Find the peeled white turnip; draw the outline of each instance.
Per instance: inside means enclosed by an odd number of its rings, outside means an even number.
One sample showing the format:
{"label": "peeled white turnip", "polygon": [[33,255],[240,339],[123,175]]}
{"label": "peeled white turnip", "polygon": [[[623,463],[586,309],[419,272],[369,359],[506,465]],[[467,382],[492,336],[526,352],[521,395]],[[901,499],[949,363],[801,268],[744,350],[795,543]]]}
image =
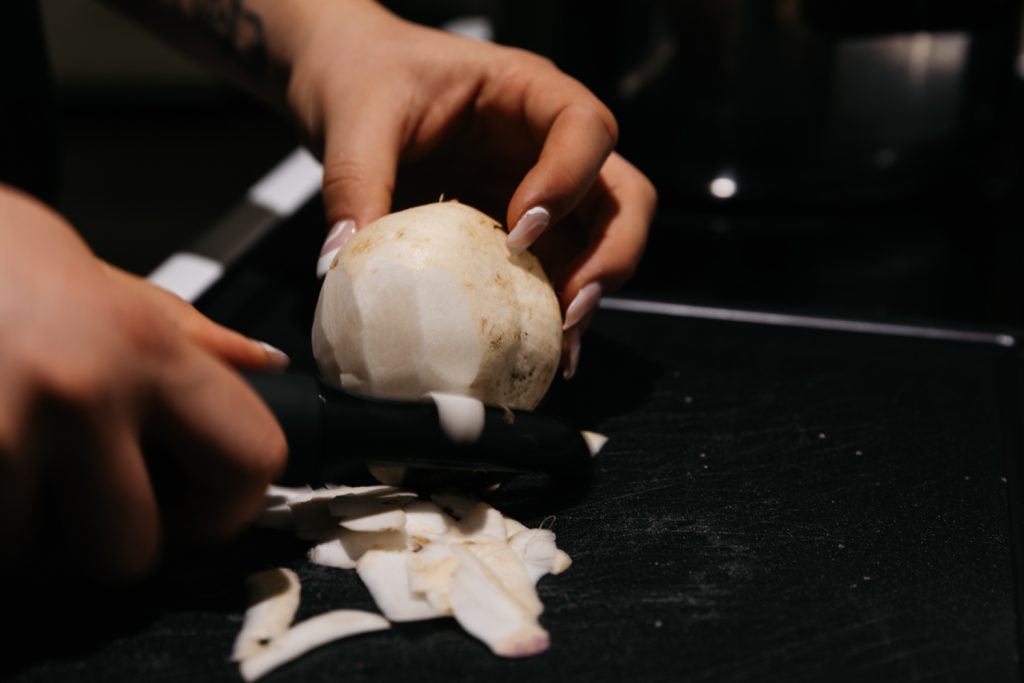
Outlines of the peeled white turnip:
{"label": "peeled white turnip", "polygon": [[506,245],[506,232],[492,218],[464,204],[449,200],[390,214],[364,227],[344,245],[324,279],[313,325],[313,351],[323,378],[352,391],[390,398],[417,399],[433,391],[472,396],[487,404],[532,410],[539,403],[553,379],[561,353],[562,320],[558,300],[537,259],[527,252],[512,257]]}

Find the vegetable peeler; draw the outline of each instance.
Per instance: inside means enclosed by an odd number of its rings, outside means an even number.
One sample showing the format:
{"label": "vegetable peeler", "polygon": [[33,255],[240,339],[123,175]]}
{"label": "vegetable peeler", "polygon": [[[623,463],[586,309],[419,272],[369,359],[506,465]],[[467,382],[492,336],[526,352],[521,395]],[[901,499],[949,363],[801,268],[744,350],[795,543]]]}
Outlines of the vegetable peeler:
{"label": "vegetable peeler", "polygon": [[308,373],[244,375],[278,419],[289,443],[290,457],[283,481],[303,483],[323,479],[324,472],[342,465],[366,463],[461,470],[516,473],[539,472],[558,476],[585,472],[607,438],[591,432],[581,432],[560,419],[536,412],[487,406],[472,398],[435,393],[419,401],[385,399],[355,394],[327,384]]}

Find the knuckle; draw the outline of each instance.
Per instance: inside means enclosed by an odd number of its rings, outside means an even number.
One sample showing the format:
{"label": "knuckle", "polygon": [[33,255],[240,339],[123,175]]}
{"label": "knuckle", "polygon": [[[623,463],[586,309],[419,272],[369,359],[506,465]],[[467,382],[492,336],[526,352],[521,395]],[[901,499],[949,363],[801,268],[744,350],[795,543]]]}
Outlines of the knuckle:
{"label": "knuckle", "polygon": [[261,448],[253,452],[253,457],[249,459],[248,476],[254,487],[261,492],[279,477],[283,471],[288,457],[288,446],[284,435],[277,423],[273,421],[264,437],[260,440]]}
{"label": "knuckle", "polygon": [[78,359],[56,365],[34,368],[32,375],[33,392],[43,410],[61,416],[70,417],[69,413],[79,415],[93,413],[101,409],[109,395],[107,384],[96,363],[87,359]]}
{"label": "knuckle", "polygon": [[606,105],[595,98],[594,114],[607,132],[613,147],[618,143],[619,137],[619,125],[613,113]]}
{"label": "knuckle", "polygon": [[531,83],[536,83],[538,78],[545,78],[550,81],[551,74],[562,74],[554,62],[548,58],[533,52],[521,48],[511,47],[503,47],[497,54],[497,58],[492,64],[492,75],[496,83],[502,84],[503,89],[512,91],[523,90],[529,87]]}
{"label": "knuckle", "polygon": [[560,71],[554,61],[547,57],[538,53],[523,48],[513,47],[506,47],[505,52],[508,66],[513,69],[517,69],[525,66],[529,68]]}
{"label": "knuckle", "polygon": [[265,479],[270,483],[277,480],[283,473],[289,456],[289,448],[283,432],[279,428],[275,430],[275,439],[271,441],[265,465]]}
{"label": "knuckle", "polygon": [[555,62],[548,57],[535,53],[527,51],[524,51],[524,55],[528,55],[528,59],[535,68],[540,68],[561,71]]}
{"label": "knuckle", "polygon": [[608,287],[610,291],[618,288],[634,276],[638,266],[638,260],[622,255],[606,261],[603,269]]}
{"label": "knuckle", "polygon": [[240,499],[261,498],[267,486],[277,480],[285,466],[288,450],[286,440],[277,423],[268,417],[268,425],[262,429],[254,429],[251,433],[251,442],[248,438],[246,445],[234,447],[235,452],[225,453],[221,461],[222,471],[220,475],[223,481],[230,481],[233,491]]}
{"label": "knuckle", "polygon": [[642,192],[644,197],[647,202],[652,208],[657,206],[659,199],[657,188],[651,180],[643,175]]}
{"label": "knuckle", "polygon": [[177,348],[182,330],[176,328],[172,322],[152,309],[136,302],[116,307],[113,322],[120,333],[120,341],[126,345],[129,352],[135,356],[162,358],[172,354]]}
{"label": "knuckle", "polygon": [[[351,209],[347,204],[362,203],[367,200],[382,201],[393,194],[395,187],[395,180],[387,174],[375,173],[365,162],[351,158],[339,158],[325,162],[324,170],[323,193],[330,212],[333,208],[333,213],[343,212]],[[331,216],[340,220],[349,216]],[[344,205],[339,207],[333,207],[338,204]]]}
{"label": "knuckle", "polygon": [[350,158],[336,158],[325,162],[324,169],[324,190],[339,188],[343,189],[348,186],[362,184],[365,180],[365,166],[360,161]]}

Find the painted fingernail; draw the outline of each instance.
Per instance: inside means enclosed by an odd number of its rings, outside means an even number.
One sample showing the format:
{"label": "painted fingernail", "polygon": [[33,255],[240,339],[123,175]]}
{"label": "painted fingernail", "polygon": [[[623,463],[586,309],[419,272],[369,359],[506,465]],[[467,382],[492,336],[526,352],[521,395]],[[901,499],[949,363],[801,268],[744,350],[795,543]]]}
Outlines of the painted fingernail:
{"label": "painted fingernail", "polygon": [[289,356],[279,349],[265,342],[258,340],[253,340],[264,349],[268,357],[268,369],[276,371],[284,370],[290,364],[290,360]]}
{"label": "painted fingernail", "polygon": [[507,237],[507,243],[510,253],[514,255],[521,253],[531,246],[547,228],[551,219],[550,213],[544,207],[534,207],[524,213]]}
{"label": "painted fingernail", "polygon": [[335,224],[327,236],[321,250],[317,265],[317,277],[321,278],[325,276],[339,250],[356,232],[356,223],[350,219],[346,219]]}
{"label": "painted fingernail", "polygon": [[599,283],[593,282],[581,288],[573,300],[567,308],[563,330],[567,330],[580,322],[590,311],[596,307],[600,300],[602,293],[602,288]]}
{"label": "painted fingernail", "polygon": [[566,332],[566,343],[568,347],[568,357],[567,364],[563,372],[564,379],[569,380],[575,375],[578,367],[581,344],[581,330],[577,327],[573,327]]}

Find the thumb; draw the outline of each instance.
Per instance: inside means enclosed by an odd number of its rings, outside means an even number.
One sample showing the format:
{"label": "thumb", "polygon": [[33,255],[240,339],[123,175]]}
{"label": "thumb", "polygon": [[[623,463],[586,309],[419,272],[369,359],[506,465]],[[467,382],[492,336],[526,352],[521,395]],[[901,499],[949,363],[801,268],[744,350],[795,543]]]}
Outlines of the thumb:
{"label": "thumb", "polygon": [[400,148],[401,121],[389,111],[369,111],[368,107],[360,114],[336,117],[336,123],[327,130],[324,155],[323,197],[328,220],[332,227],[322,248],[317,269],[318,278],[325,274],[338,250],[355,231],[390,211]]}

